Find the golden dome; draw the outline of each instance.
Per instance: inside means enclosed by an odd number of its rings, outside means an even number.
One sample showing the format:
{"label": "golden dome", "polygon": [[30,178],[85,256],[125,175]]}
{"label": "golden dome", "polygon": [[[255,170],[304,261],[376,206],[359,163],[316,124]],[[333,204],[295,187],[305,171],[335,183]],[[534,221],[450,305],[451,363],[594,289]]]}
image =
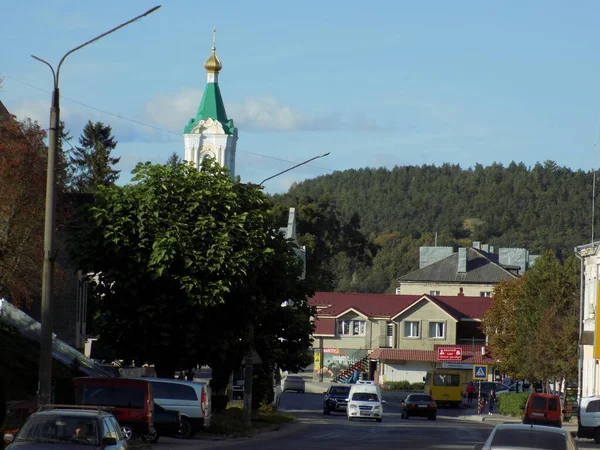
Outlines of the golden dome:
{"label": "golden dome", "polygon": [[206,61],[204,65],[205,69],[210,73],[217,73],[221,70],[222,66],[222,64],[216,54],[216,49],[213,45],[212,49],[212,53]]}

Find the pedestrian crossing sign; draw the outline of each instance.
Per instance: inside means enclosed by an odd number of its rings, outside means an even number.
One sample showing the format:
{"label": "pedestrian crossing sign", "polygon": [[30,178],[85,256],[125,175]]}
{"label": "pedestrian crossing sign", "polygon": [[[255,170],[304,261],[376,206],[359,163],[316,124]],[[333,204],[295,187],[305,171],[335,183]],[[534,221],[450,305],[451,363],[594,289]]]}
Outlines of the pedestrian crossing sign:
{"label": "pedestrian crossing sign", "polygon": [[488,369],[487,365],[473,365],[473,380],[487,380],[488,370]]}

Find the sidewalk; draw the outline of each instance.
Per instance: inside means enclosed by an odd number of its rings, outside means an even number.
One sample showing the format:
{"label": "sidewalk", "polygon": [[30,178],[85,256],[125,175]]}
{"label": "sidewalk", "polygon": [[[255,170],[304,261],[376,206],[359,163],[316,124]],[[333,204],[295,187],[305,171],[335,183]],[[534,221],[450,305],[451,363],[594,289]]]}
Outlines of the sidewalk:
{"label": "sidewalk", "polygon": [[[523,421],[521,419],[516,417],[497,414],[490,415],[486,414],[480,414],[462,415],[457,417],[457,419],[462,420],[467,420],[483,422],[488,424],[495,425],[505,423],[520,423]],[[568,430],[573,434],[576,435],[577,431],[577,422],[575,418],[572,418],[570,422],[563,422],[562,428]]]}

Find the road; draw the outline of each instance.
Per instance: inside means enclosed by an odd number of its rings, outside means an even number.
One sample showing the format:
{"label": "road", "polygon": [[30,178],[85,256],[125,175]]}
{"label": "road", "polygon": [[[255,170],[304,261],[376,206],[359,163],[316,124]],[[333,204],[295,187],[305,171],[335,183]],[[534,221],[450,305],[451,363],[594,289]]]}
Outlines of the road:
{"label": "road", "polygon": [[[494,425],[484,423],[457,419],[461,414],[465,415],[465,407],[441,409],[436,422],[421,418],[413,418],[401,421],[398,394],[383,394],[388,403],[384,406],[384,418],[382,424],[369,420],[348,422],[344,414],[334,414],[327,416],[322,415],[322,394],[315,392],[321,389],[314,389],[312,394],[286,393],[282,396],[280,409],[297,417],[299,422],[287,426],[281,431],[269,433],[250,439],[215,441],[209,441],[201,436],[188,440],[182,440],[163,438],[152,446],[152,450],[187,450],[193,448],[218,448],[276,450],[295,450],[378,449],[434,449],[447,450],[472,449],[475,442],[484,442]],[[579,448],[599,448],[596,443],[586,440],[578,442]]]}

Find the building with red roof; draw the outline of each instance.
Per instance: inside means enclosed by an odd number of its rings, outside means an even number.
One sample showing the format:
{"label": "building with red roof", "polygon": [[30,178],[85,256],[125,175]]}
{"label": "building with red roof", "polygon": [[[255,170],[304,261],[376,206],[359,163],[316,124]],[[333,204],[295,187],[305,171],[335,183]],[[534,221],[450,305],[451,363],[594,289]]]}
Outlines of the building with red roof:
{"label": "building with red roof", "polygon": [[[316,308],[314,337],[315,365],[315,377],[339,381],[358,369],[366,376],[379,382],[400,381],[419,382],[432,369],[445,367],[463,370],[465,382],[471,379],[473,364],[491,364],[492,360],[485,355],[485,335],[480,328],[481,318],[491,304],[492,299],[488,297],[413,295],[399,295],[317,292],[310,300],[310,304]],[[450,362],[440,360],[440,348],[459,349],[460,358]]]}

